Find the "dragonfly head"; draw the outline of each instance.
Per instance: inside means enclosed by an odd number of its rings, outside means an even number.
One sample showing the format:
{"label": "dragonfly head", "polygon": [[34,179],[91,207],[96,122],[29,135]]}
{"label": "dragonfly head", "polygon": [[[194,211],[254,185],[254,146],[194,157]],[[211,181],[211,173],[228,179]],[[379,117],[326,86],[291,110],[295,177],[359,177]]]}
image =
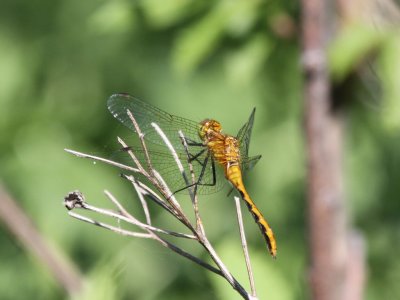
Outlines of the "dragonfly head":
{"label": "dragonfly head", "polygon": [[221,126],[221,125],[218,121],[210,119],[206,119],[201,122],[200,121],[200,126],[199,135],[202,140],[208,139],[210,136],[216,133],[220,133],[222,129]]}

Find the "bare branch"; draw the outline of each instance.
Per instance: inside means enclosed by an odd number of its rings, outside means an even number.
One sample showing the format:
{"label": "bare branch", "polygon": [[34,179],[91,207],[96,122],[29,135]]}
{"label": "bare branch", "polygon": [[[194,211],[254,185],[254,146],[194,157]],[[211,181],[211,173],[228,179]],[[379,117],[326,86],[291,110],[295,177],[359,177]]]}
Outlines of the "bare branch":
{"label": "bare branch", "polygon": [[169,203],[174,208],[177,213],[184,215],[184,214],[179,203],[176,199],[172,192],[160,174],[155,170],[153,170],[153,174],[154,176],[161,185],[163,188],[163,193],[165,197],[166,195],[166,199]]}
{"label": "bare branch", "polygon": [[[142,148],[145,153],[148,170],[145,170],[131,149],[122,139],[118,138],[119,142],[127,151],[137,168],[133,168],[128,166],[104,159],[70,150],[66,151],[78,156],[93,159],[120,167],[124,170],[135,172],[141,174],[166,198],[162,199],[159,195],[146,185],[139,181],[134,176],[122,175],[131,182],[137,193],[145,215],[146,220],[146,224],[140,221],[130,214],[110,192],[105,191],[106,196],[117,208],[118,212],[96,207],[86,203],[82,195],[78,192],[72,193],[65,199],[65,204],[68,209],[79,208],[92,211],[105,216],[111,217],[116,219],[138,227],[145,232],[137,232],[124,229],[108,224],[74,213],[70,212],[71,216],[78,219],[115,232],[120,234],[134,237],[149,238],[157,241],[162,245],[203,267],[225,278],[236,291],[245,299],[257,299],[248,293],[243,287],[233,276],[217,254],[215,250],[207,238],[199,212],[196,180],[189,154],[188,146],[182,132],[179,133],[187,153],[188,159],[187,161],[191,175],[192,183],[190,183],[186,175],[185,170],[179,158],[177,153],[167,137],[158,125],[154,123],[150,123],[162,139],[169,150],[177,165],[177,169],[180,173],[188,187],[194,187],[188,189],[191,198],[196,220],[196,227],[192,224],[163,178],[152,165],[143,135],[133,115],[128,110],[127,112],[142,143]],[[151,225],[151,216],[147,205],[146,196],[183,223],[185,227],[191,231],[193,235],[185,234],[158,228]],[[202,245],[216,265],[217,268],[194,256],[159,236],[159,233],[165,234],[169,236],[196,240]],[[252,284],[252,294],[255,295],[254,281]]]}
{"label": "bare branch", "polygon": [[[201,231],[204,236],[206,234],[205,233],[201,218],[199,211],[198,202],[198,193],[195,191],[197,190],[195,174],[194,173],[192,162],[190,161],[190,157],[187,143],[182,131],[179,131],[179,135],[186,152],[187,156],[188,163],[189,169],[191,176],[191,181],[192,179],[191,185],[193,185],[193,192],[191,188],[189,190],[192,201],[193,206],[196,220],[196,228]],[[187,179],[186,178],[187,184],[189,187],[189,183]],[[185,175],[184,172],[183,175]]]}
{"label": "bare branch", "polygon": [[144,197],[142,193],[140,192],[139,187],[135,181],[132,181],[132,183],[134,187],[142,206],[144,214],[145,214],[146,222],[149,225],[151,225],[151,220],[150,213],[148,207],[147,202]]}
{"label": "bare branch", "polygon": [[177,164],[177,166],[180,172],[185,179],[186,182],[189,186],[188,182],[189,183],[182,164],[174,148],[171,143],[167,137],[161,129],[157,124],[153,122],[151,124],[156,131],[160,136],[170,151],[173,157]]}
{"label": "bare branch", "polygon": [[218,269],[198,258],[185,251],[171,243],[157,236],[156,235],[156,240],[158,241],[164,246],[170,249],[180,255],[188,259],[205,268],[211,271],[220,276],[224,277],[224,274]]}
{"label": "bare branch", "polygon": [[147,178],[149,178],[150,177],[146,170],[144,169],[142,165],[134,154],[132,150],[130,150],[130,148],[124,141],[124,140],[119,137],[117,137],[118,142],[121,144],[124,149],[126,149],[127,153],[128,153],[132,160],[138,168],[139,171],[137,172],[142,174]]}
{"label": "bare branch", "polygon": [[123,175],[123,177],[131,182],[133,186],[138,188],[140,193],[145,197],[147,196],[149,198],[153,201],[158,205],[159,205],[164,209],[174,216],[178,213],[166,202],[156,193],[150,188],[146,185],[139,181],[138,181],[132,176]]}
{"label": "bare branch", "polygon": [[142,148],[144,151],[146,156],[146,160],[150,172],[154,169],[151,162],[147,148],[144,138],[144,134],[142,133],[140,128],[133,115],[128,109],[127,112],[127,113],[135,128],[135,130],[140,140]]}
{"label": "bare branch", "polygon": [[128,230],[121,229],[121,228],[106,224],[95,220],[70,211],[68,214],[73,217],[79,220],[98,226],[112,231],[125,236],[139,237],[142,238],[152,238],[152,236],[146,233],[133,232]]}
{"label": "bare branch", "polygon": [[166,234],[177,237],[180,237],[190,239],[197,239],[192,235],[190,235],[162,229],[143,223],[138,220],[126,211],[123,207],[112,194],[107,191],[106,192],[107,197],[118,207],[121,212],[121,216],[110,211],[103,209],[96,208],[90,205],[86,205],[85,208],[86,209],[99,212],[98,213],[113,217],[126,222],[140,227],[145,230],[149,230]]}
{"label": "bare branch", "polygon": [[[222,276],[222,272],[198,258],[188,253],[180,248],[160,237],[153,232],[158,229],[151,226],[146,226],[144,223],[143,229],[149,232],[147,233],[142,233],[121,229],[121,228],[97,221],[91,218],[86,217],[71,211],[69,215],[75,218],[88,223],[110,230],[122,235],[135,237],[146,238],[150,238],[155,240],[159,242],[164,246],[183,256],[217,274]],[[167,234],[185,238],[196,239],[192,236],[178,233],[163,230],[162,232]],[[93,210],[94,207],[90,206],[86,202],[78,201],[78,206],[76,207],[89,210]],[[94,209],[99,213],[105,212],[106,215],[110,215],[108,210],[96,208]],[[110,196],[110,200],[116,203],[120,206],[119,202],[110,194],[107,191],[106,195]],[[74,209],[71,205],[69,208]],[[126,221],[122,217],[121,220]]]}
{"label": "bare branch", "polygon": [[99,161],[107,164],[112,165],[121,169],[128,171],[137,173],[141,173],[140,170],[117,162],[100,157],[76,151],[69,149],[64,149],[65,151],[74,155],[78,157],[95,160],[95,161]]}
{"label": "bare branch", "polygon": [[249,279],[251,290],[251,295],[256,298],[257,296],[255,285],[254,278],[250,261],[245,233],[244,228],[242,215],[240,203],[240,199],[239,198],[235,196],[234,198],[236,206],[237,216],[242,247],[244,255]]}

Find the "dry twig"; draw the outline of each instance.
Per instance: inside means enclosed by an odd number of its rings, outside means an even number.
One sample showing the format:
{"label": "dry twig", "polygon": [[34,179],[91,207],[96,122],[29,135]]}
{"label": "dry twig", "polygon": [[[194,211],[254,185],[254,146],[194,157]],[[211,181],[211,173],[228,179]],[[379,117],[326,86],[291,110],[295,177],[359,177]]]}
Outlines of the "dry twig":
{"label": "dry twig", "polygon": [[[95,212],[104,216],[115,218],[122,223],[126,223],[136,226],[140,231],[132,231],[98,221],[71,211],[68,213],[73,217],[120,234],[134,237],[149,238],[157,241],[162,245],[203,267],[225,278],[234,289],[245,299],[257,299],[255,291],[253,275],[251,271],[243,225],[241,217],[240,206],[237,207],[243,249],[246,257],[246,263],[251,285],[251,293],[247,292],[243,286],[235,279],[216,252],[206,235],[198,208],[198,202],[196,190],[196,180],[190,160],[187,161],[191,175],[189,181],[182,164],[174,148],[166,136],[156,123],[151,124],[162,139],[171,153],[184,180],[189,188],[189,195],[191,199],[196,223],[193,224],[161,176],[153,166],[150,157],[143,135],[133,115],[128,111],[129,116],[139,137],[145,156],[147,169],[145,169],[134,153],[122,139],[118,138],[119,143],[126,149],[136,167],[135,168],[106,159],[66,149],[66,151],[77,156],[103,162],[133,173],[142,175],[156,188],[157,192],[137,179],[134,175],[122,175],[131,182],[139,198],[145,216],[146,222],[140,221],[129,213],[117,199],[110,192],[105,191],[106,196],[116,207],[115,211],[96,207],[88,204],[81,193],[77,191],[70,193],[65,199],[65,205],[69,210],[76,209],[82,209]],[[162,229],[151,224],[151,215],[148,209],[146,199],[153,201],[182,223],[192,234],[188,234]],[[195,240],[203,246],[215,264],[214,266],[195,256],[163,238],[162,235]],[[186,141],[181,131],[180,136],[188,154]]]}

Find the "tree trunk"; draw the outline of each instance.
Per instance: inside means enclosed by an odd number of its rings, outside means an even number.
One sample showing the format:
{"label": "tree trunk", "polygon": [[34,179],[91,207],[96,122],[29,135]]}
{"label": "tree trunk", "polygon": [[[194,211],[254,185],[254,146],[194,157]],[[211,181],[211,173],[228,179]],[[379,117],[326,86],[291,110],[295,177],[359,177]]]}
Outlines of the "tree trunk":
{"label": "tree trunk", "polygon": [[308,210],[310,257],[310,291],[313,299],[323,300],[362,299],[362,290],[364,274],[363,245],[361,238],[357,235],[349,234],[347,222],[343,183],[343,146],[344,124],[342,112],[338,109],[334,109],[327,60],[326,50],[329,40],[332,36],[335,23],[335,13],[334,2],[315,0],[303,0],[302,22],[303,30],[302,34],[303,47],[302,58],[305,77],[304,86],[305,116],[305,126],[308,168]]}

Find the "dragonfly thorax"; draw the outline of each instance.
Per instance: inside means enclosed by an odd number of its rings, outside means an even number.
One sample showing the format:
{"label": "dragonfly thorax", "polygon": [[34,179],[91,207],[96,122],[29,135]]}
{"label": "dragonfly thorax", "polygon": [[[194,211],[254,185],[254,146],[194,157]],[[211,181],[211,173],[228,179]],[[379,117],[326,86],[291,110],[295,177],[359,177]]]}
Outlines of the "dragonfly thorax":
{"label": "dragonfly thorax", "polygon": [[228,162],[240,162],[240,151],[239,142],[236,137],[230,136],[226,136],[225,141],[225,153]]}
{"label": "dragonfly thorax", "polygon": [[199,136],[212,154],[213,158],[221,165],[228,167],[232,165],[240,165],[240,154],[239,141],[235,137],[222,133],[222,129],[221,125],[218,121],[210,119],[206,119],[200,123],[201,127],[199,132]]}

